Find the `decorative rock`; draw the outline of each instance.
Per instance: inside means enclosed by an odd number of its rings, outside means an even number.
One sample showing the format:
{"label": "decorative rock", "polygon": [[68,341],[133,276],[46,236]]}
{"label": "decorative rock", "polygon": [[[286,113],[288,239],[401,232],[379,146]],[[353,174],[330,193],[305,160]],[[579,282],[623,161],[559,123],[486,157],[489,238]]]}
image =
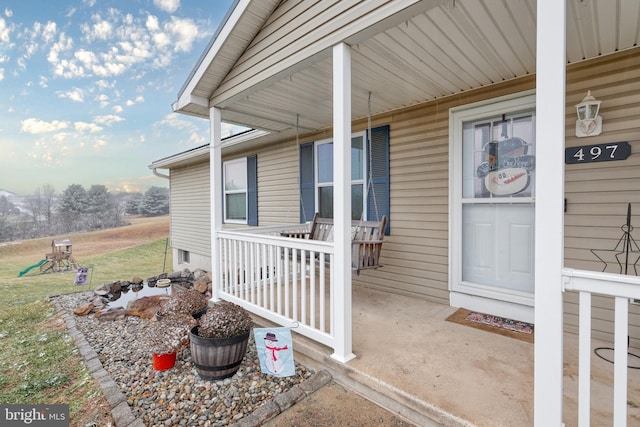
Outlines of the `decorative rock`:
{"label": "decorative rock", "polygon": [[110,284],[110,289],[111,293],[116,293],[121,292],[122,288],[121,283],[120,281],[115,281]]}
{"label": "decorative rock", "polygon": [[137,276],[131,280],[131,282],[132,284],[139,285],[143,283],[143,279]]}
{"label": "decorative rock", "polygon": [[135,316],[147,319],[154,318],[161,305],[163,300],[167,298],[165,295],[154,295],[152,296],[145,296],[128,302],[126,310],[126,314],[129,316]]}
{"label": "decorative rock", "polygon": [[75,314],[79,316],[83,316],[88,314],[92,312],[94,308],[93,302],[89,302],[80,306],[75,309],[74,310],[74,314]]}
{"label": "decorative rock", "polygon": [[207,276],[206,275],[199,278],[198,278],[194,284],[193,288],[199,292],[204,294],[205,293],[209,290],[210,285],[210,281],[209,281]]}
{"label": "decorative rock", "polygon": [[105,310],[102,310],[95,312],[95,317],[102,321],[106,321],[121,320],[125,318],[126,314],[125,310],[121,307],[116,307],[118,308],[113,308]]}
{"label": "decorative rock", "polygon": [[97,288],[93,291],[95,295],[104,296],[109,294],[110,292],[110,287],[108,284],[104,284]]}

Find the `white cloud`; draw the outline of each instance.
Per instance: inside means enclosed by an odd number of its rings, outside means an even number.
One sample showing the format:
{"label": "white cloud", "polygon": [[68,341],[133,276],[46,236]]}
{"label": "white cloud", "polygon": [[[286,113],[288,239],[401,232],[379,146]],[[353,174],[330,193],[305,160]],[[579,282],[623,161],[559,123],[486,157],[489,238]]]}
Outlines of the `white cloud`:
{"label": "white cloud", "polygon": [[162,10],[166,12],[171,13],[175,12],[180,6],[180,0],[154,0],[153,2],[155,6]]}
{"label": "white cloud", "polygon": [[116,113],[120,113],[124,110],[122,106],[118,105],[114,106],[113,105],[112,110]]}
{"label": "white cloud", "polygon": [[199,146],[202,145],[206,144],[208,138],[204,135],[198,132],[192,132],[189,138],[189,142],[193,145]]}
{"label": "white cloud", "polygon": [[99,126],[94,123],[90,123],[82,122],[79,121],[74,123],[74,127],[76,131],[94,133],[99,132],[103,130],[103,128]]}
{"label": "white cloud", "polygon": [[55,39],[55,35],[57,34],[57,24],[54,22],[49,21],[45,25],[42,30],[42,39],[45,44],[48,44]]}
{"label": "white cloud", "polygon": [[91,39],[106,40],[111,36],[113,28],[110,22],[103,20],[93,25],[90,35]]}
{"label": "white cloud", "polygon": [[40,76],[39,81],[39,86],[42,88],[47,88],[48,86],[48,79],[44,76]]}
{"label": "white cloud", "polygon": [[5,8],[4,13],[6,17],[12,17],[13,15],[13,13],[11,9]]}
{"label": "white cloud", "polygon": [[0,81],[4,80],[4,74],[5,70],[4,68],[0,68]]}
{"label": "white cloud", "polygon": [[153,32],[157,31],[160,29],[159,25],[158,18],[152,15],[148,15],[147,17],[146,24],[147,29]]}
{"label": "white cloud", "polygon": [[197,39],[199,35],[198,27],[193,20],[177,18],[172,17],[171,22],[166,23],[164,27],[166,31],[173,35],[174,39],[173,38],[174,51],[180,52],[178,51],[186,52],[190,51],[193,43]]}
{"label": "white cloud", "polygon": [[78,88],[73,88],[73,89],[65,92],[61,91],[57,92],[57,96],[60,98],[65,98],[75,102],[82,103],[84,102],[84,93],[82,89]]}
{"label": "white cloud", "polygon": [[4,19],[0,17],[0,42],[9,44],[10,40],[9,33],[10,31]]}
{"label": "white cloud", "polygon": [[43,121],[35,118],[29,118],[21,121],[21,132],[36,134],[43,133],[53,132],[59,130],[68,128],[69,123],[65,121],[54,120],[50,122]]}
{"label": "white cloud", "polygon": [[93,121],[96,123],[105,125],[110,126],[115,123],[120,122],[126,120],[120,116],[116,115],[102,115],[100,116],[96,116]]}
{"label": "white cloud", "polygon": [[187,136],[186,141],[191,145],[204,145],[207,141],[208,134],[205,128],[198,126],[191,121],[183,118],[179,114],[173,113],[169,113],[163,117],[163,119],[153,124],[155,128],[165,126],[181,131]]}
{"label": "white cloud", "polygon": [[51,48],[47,57],[48,61],[55,66],[58,64],[61,53],[68,51],[73,47],[73,42],[72,38],[65,36],[67,35],[63,32],[58,35],[58,40]]}
{"label": "white cloud", "polygon": [[115,81],[109,82],[103,79],[99,79],[101,80],[96,81],[96,86],[100,89],[104,90],[105,89],[111,89],[115,87]]}
{"label": "white cloud", "polygon": [[96,95],[95,100],[99,102],[100,106],[100,107],[104,108],[109,105],[109,97],[105,94],[101,94],[97,96]]}
{"label": "white cloud", "polygon": [[74,58],[81,62],[83,65],[89,69],[92,69],[98,61],[98,60],[94,52],[88,51],[84,49],[80,49],[74,53]]}

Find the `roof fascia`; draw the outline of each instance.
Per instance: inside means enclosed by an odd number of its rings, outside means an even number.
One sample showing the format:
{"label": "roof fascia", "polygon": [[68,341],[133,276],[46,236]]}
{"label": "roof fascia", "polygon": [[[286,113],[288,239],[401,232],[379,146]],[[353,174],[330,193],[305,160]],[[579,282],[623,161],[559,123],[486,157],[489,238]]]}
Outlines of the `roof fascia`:
{"label": "roof fascia", "polygon": [[230,8],[218,29],[211,39],[207,47],[199,59],[197,63],[180,90],[177,101],[172,104],[174,111],[176,111],[184,106],[189,104],[190,99],[189,97],[206,71],[209,64],[213,61],[240,20],[252,0],[237,0]]}

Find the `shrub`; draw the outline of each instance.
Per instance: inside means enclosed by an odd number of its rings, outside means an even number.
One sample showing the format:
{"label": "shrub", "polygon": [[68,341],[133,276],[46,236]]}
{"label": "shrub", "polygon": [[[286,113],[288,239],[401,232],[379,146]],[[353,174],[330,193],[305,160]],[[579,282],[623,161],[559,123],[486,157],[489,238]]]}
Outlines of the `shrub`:
{"label": "shrub", "polygon": [[181,313],[171,313],[161,318],[163,320],[154,321],[150,322],[141,338],[150,352],[154,354],[166,354],[178,351],[189,344],[189,330],[196,322],[194,318],[189,314]]}
{"label": "shrub", "polygon": [[176,292],[174,291],[169,299],[164,302],[159,310],[158,314],[165,315],[172,313],[194,314],[203,310],[208,306],[208,298],[197,290],[193,289],[187,289],[185,290]]}
{"label": "shrub", "polygon": [[247,310],[235,304],[225,301],[221,301],[210,305],[206,312],[199,320],[199,325],[197,335],[206,338],[229,338],[241,335],[250,331],[253,326],[253,322]]}

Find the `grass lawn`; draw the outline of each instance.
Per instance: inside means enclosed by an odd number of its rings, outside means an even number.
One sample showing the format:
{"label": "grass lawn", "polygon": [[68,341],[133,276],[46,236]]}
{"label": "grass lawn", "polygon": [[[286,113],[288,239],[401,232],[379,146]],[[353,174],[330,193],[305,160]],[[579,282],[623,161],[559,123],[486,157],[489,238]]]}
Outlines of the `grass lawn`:
{"label": "grass lawn", "polygon": [[[0,342],[3,356],[0,360],[0,402],[4,404],[18,403],[29,404],[70,404],[71,426],[102,426],[112,422],[109,406],[84,363],[72,340],[66,333],[65,325],[48,299],[50,295],[90,290],[102,284],[116,280],[131,280],[135,275],[145,279],[171,269],[172,261],[170,248],[166,249],[169,232],[169,217],[163,216],[152,218],[132,218],[129,225],[115,229],[13,242],[0,245]],[[18,278],[19,272],[43,259],[51,250],[52,239],[71,238],[73,256],[81,267],[90,267],[89,275],[90,283],[84,286],[74,286],[75,272],[40,274],[38,267]]]}

